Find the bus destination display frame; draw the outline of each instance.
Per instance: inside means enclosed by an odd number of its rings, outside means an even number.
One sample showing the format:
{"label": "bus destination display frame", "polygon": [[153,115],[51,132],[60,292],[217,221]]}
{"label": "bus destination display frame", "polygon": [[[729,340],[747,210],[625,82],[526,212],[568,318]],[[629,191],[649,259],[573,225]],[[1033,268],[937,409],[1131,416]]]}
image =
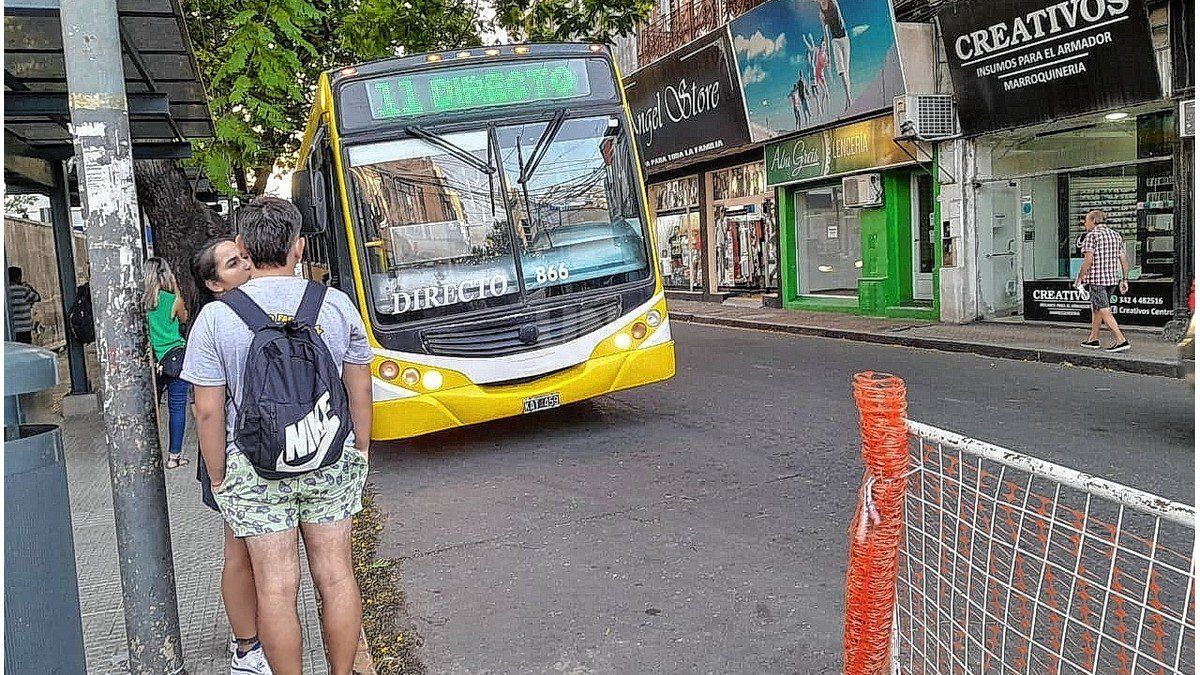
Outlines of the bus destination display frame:
{"label": "bus destination display frame", "polygon": [[361,81],[371,119],[378,122],[408,119],[431,115],[497,108],[508,106],[586,98],[593,94],[586,59],[546,59],[527,61],[465,64],[458,66],[382,76]]}

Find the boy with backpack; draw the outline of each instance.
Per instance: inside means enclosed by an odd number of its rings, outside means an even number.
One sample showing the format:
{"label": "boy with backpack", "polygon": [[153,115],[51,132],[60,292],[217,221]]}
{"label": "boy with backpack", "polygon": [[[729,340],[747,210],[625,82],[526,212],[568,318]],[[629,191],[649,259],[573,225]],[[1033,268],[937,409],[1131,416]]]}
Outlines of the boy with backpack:
{"label": "boy with backpack", "polygon": [[239,239],[253,265],[250,281],[205,306],[191,330],[182,376],[195,386],[195,408],[202,455],[209,470],[215,501],[234,534],[246,541],[255,576],[261,641],[274,675],[300,674],[303,647],[295,602],[301,577],[296,536],[303,535],[312,576],[322,601],[325,644],[332,674],[350,675],[361,626],[361,597],[351,564],[351,516],[361,510],[361,496],[366,477],[371,421],[371,353],[362,320],[351,300],[342,292],[292,275],[304,252],[300,213],[289,201],[261,196],[239,212]]}

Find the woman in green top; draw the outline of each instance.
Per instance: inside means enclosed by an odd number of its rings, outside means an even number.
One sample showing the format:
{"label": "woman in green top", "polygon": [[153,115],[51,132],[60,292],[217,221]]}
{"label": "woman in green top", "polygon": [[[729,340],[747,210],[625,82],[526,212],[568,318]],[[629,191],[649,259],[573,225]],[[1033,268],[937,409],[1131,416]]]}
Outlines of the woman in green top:
{"label": "woman in green top", "polygon": [[[187,321],[187,316],[174,275],[166,261],[158,257],[151,257],[146,260],[145,303],[148,317],[149,339],[156,360],[160,363],[171,351],[184,348],[186,344],[180,329],[180,324]],[[190,462],[181,455],[186,422],[186,408],[191,387],[185,380],[163,374],[160,367],[157,380],[158,397],[166,389],[169,415],[169,453],[166,468],[176,468]]]}

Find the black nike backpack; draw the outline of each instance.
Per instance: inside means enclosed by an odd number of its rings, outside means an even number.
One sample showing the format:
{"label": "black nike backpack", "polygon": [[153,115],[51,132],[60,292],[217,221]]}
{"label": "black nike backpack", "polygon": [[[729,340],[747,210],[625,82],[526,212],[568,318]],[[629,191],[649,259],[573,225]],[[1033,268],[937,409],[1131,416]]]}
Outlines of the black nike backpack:
{"label": "black nike backpack", "polygon": [[325,285],[309,282],[293,320],[285,322],[274,321],[244,291],[232,290],[219,299],[233,310],[254,334],[244,365],[241,401],[237,411],[233,440],[261,477],[271,480],[290,478],[331,465],[339,460],[352,426],[348,397],[338,369],[327,346],[317,333],[316,325],[326,290]]}

